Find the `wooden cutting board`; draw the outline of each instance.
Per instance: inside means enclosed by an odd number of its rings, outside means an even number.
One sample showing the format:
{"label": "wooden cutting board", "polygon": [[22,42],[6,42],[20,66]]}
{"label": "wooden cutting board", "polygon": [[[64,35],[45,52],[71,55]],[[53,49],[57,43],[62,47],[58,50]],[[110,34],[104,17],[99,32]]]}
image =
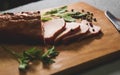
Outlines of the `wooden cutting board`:
{"label": "wooden cutting board", "polygon": [[[30,67],[27,71],[23,73],[24,72],[19,72],[18,67],[19,64],[18,63],[14,58],[13,56],[9,54],[1,48],[0,49],[0,75],[48,75],[58,73],[57,75],[59,74],[66,75],[72,73],[76,72],[74,71],[79,71],[82,69],[78,69],[78,66],[83,66],[80,68],[86,67],[90,67],[82,64],[87,63],[88,63],[91,61],[96,60],[102,57],[103,60],[105,55],[106,56],[112,53],[120,52],[120,34],[115,28],[109,20],[105,17],[104,12],[94,7],[82,2],[78,2],[78,3],[68,5],[68,6],[71,10],[71,8],[78,10],[80,10],[84,9],[85,11],[89,11],[94,13],[94,15],[97,19],[97,23],[96,24],[100,26],[102,29],[103,34],[101,35],[89,38],[79,41],[77,41],[68,45],[61,45],[56,47],[60,52],[59,56],[54,60],[57,62],[49,66],[43,66],[42,63],[35,63],[31,66]],[[4,45],[15,50],[19,52],[26,49],[30,48],[34,46],[35,47],[39,47],[39,45],[35,45],[17,44],[2,44],[4,43],[0,44],[0,45]],[[99,61],[93,61],[96,62],[101,62]],[[106,59],[110,59],[112,58],[108,58]],[[93,63],[92,65],[94,65]]]}

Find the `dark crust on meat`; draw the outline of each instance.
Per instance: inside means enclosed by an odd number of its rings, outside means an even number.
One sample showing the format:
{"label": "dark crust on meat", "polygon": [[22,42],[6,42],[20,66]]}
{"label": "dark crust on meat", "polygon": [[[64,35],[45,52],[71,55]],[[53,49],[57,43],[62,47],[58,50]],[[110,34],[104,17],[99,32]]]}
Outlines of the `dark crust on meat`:
{"label": "dark crust on meat", "polygon": [[0,21],[4,21],[15,20],[23,20],[21,19],[25,20],[38,19],[40,20],[40,12],[38,11],[36,12],[26,12],[12,13],[6,13],[0,14]]}
{"label": "dark crust on meat", "polygon": [[41,19],[40,12],[38,11],[36,12],[28,12],[12,13],[6,13],[0,14],[0,39],[6,38],[10,38],[8,37],[15,39],[32,39],[41,40],[42,42],[43,38],[42,31],[42,27],[40,17]]}

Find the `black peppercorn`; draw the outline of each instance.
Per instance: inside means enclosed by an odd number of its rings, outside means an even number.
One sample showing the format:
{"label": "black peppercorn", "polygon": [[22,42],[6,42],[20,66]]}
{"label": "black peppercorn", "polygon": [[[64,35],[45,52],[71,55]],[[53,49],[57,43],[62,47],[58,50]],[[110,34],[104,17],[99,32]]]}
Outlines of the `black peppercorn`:
{"label": "black peppercorn", "polygon": [[37,13],[40,13],[40,11],[37,11]]}
{"label": "black peppercorn", "polygon": [[24,12],[21,12],[22,15]]}
{"label": "black peppercorn", "polygon": [[93,16],[93,13],[91,13],[91,16]]}
{"label": "black peppercorn", "polygon": [[94,29],[91,30],[96,31]]}
{"label": "black peppercorn", "polygon": [[82,11],[83,12],[84,12],[83,8]]}
{"label": "black peppercorn", "polygon": [[90,12],[87,12],[88,15],[90,15]]}
{"label": "black peppercorn", "polygon": [[96,18],[92,19],[96,22],[97,22],[97,19]]}
{"label": "black peppercorn", "polygon": [[72,12],[74,12],[74,9],[71,9]]}

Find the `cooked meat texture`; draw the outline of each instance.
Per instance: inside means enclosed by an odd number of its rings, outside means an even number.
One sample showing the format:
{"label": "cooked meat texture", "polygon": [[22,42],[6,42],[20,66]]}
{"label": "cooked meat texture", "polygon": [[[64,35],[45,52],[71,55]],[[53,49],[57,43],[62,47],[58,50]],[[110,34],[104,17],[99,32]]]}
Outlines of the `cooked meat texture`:
{"label": "cooked meat texture", "polygon": [[86,38],[92,35],[98,34],[101,30],[102,29],[98,26],[94,25],[92,25],[92,23],[87,22],[89,21],[83,20],[80,24],[81,31],[80,31],[75,34],[71,35],[68,36],[63,39],[62,38],[62,42],[66,43],[64,44],[68,43],[77,39],[81,39]]}
{"label": "cooked meat texture", "polygon": [[65,23],[64,19],[55,19],[51,20],[47,22],[46,21],[43,25],[44,29],[44,36],[46,44],[53,44],[54,43],[54,39],[61,33],[65,30],[66,23]]}
{"label": "cooked meat texture", "polygon": [[101,31],[101,27],[91,24],[93,23],[88,23],[89,25],[88,24],[89,28],[89,32],[92,34],[96,34],[100,32]]}
{"label": "cooked meat texture", "polygon": [[56,38],[54,43],[57,44],[61,42],[64,37],[65,39],[65,37],[76,33],[80,31],[80,23],[73,22],[69,23],[70,22],[66,23],[66,27],[65,25],[66,30],[61,33],[61,34],[56,37],[58,38]]}
{"label": "cooked meat texture", "polygon": [[38,19],[40,20],[40,11],[36,11],[38,12],[25,12],[11,13],[6,13],[0,14],[0,21],[4,21],[13,20],[23,20],[21,19],[25,20]]}
{"label": "cooked meat texture", "polygon": [[43,26],[42,28],[40,17],[42,16],[40,16],[40,12],[39,11],[37,12],[27,12],[11,13],[6,13],[0,14],[0,40],[1,38],[14,39],[18,39],[16,40],[25,39],[34,39],[38,40],[37,39],[41,41],[43,40],[43,32],[42,34],[43,30]]}

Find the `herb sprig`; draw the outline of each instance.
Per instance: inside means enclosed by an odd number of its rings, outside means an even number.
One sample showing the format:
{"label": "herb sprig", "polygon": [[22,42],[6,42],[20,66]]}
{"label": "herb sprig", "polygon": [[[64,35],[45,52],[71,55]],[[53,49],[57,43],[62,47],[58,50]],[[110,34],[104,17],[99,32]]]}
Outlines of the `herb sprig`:
{"label": "herb sprig", "polygon": [[55,49],[54,45],[53,47],[48,49],[48,50],[44,52],[44,50],[33,48],[31,48],[22,52],[23,53],[17,53],[14,51],[10,49],[3,46],[2,47],[2,48],[11,54],[16,57],[19,63],[19,69],[22,70],[26,70],[29,65],[29,63],[34,61],[35,60],[39,60],[43,62],[45,64],[51,64],[55,62],[54,59],[57,55],[58,57],[59,52],[55,50]]}
{"label": "herb sprig", "polygon": [[53,9],[49,11],[48,11],[43,15],[49,15],[56,14],[60,13],[59,14],[63,13],[67,11],[67,6],[63,6],[63,7]]}
{"label": "herb sprig", "polygon": [[46,17],[42,19],[43,22],[47,21],[52,19],[53,18],[50,19],[50,17],[57,17],[62,18],[67,22],[73,22],[77,20],[77,19],[86,20],[90,22],[95,21],[96,23],[96,17],[95,19],[93,13],[89,12],[85,12],[83,9],[80,13],[80,11],[76,11],[73,9],[71,9],[71,11],[67,9],[67,6],[63,6],[63,7],[53,9],[44,13],[45,14],[41,16]]}
{"label": "herb sprig", "polygon": [[58,57],[59,52],[55,50],[55,49],[54,45],[53,47],[47,50],[48,51],[44,53],[41,58],[43,62],[43,63],[47,64],[51,64],[56,62],[53,60],[57,55]]}

